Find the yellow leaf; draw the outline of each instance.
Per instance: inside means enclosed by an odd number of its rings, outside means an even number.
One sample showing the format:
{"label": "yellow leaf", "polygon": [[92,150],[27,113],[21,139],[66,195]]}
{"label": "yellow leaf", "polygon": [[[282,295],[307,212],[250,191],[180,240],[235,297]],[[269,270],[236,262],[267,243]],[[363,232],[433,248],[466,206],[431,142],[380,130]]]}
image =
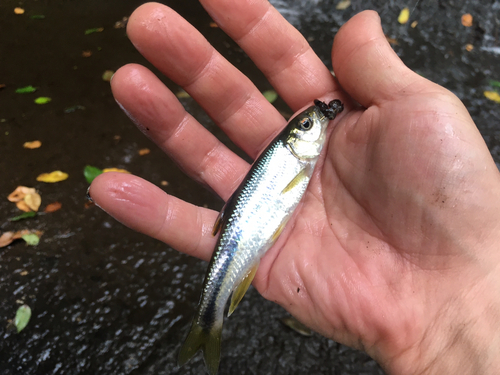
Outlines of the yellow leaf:
{"label": "yellow leaf", "polygon": [[398,18],[398,22],[401,24],[404,24],[408,22],[410,14],[409,8],[404,8],[401,12]]}
{"label": "yellow leaf", "polygon": [[69,176],[68,174],[61,171],[52,171],[54,172],[40,174],[37,178],[37,181],[49,183],[53,183],[62,181],[67,179]]}
{"label": "yellow leaf", "polygon": [[38,193],[34,193],[32,194],[28,194],[24,197],[24,201],[26,204],[31,210],[37,212],[41,204],[41,197]]}
{"label": "yellow leaf", "polygon": [[484,91],[484,95],[487,99],[497,102],[495,103],[500,103],[500,95],[498,92],[494,91]]}
{"label": "yellow leaf", "polygon": [[114,168],[107,168],[103,169],[103,171],[104,173],[109,172],[117,172],[130,174],[130,172],[126,170],[122,169]]}
{"label": "yellow leaf", "polygon": [[23,8],[17,7],[15,8],[14,9],[14,13],[20,15],[20,14],[24,14],[25,12],[25,10]]}
{"label": "yellow leaf", "polygon": [[146,155],[150,153],[150,149],[146,148],[141,149],[139,151],[139,155],[142,156]]}
{"label": "yellow leaf", "polygon": [[339,2],[336,7],[337,10],[344,10],[348,8],[351,4],[351,0],[343,0]]}
{"label": "yellow leaf", "polygon": [[39,140],[34,140],[36,141],[26,142],[23,145],[24,148],[32,149],[35,149],[41,147],[42,144],[41,143]]}

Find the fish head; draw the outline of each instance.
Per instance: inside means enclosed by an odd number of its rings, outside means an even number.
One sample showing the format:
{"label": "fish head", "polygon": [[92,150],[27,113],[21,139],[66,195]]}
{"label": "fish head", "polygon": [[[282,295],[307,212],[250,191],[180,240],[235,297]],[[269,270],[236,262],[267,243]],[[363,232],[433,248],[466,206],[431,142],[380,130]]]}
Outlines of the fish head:
{"label": "fish head", "polygon": [[294,156],[302,160],[316,159],[319,155],[325,142],[326,131],[329,120],[317,106],[312,106],[293,118],[288,125],[288,130],[285,141],[287,146]]}

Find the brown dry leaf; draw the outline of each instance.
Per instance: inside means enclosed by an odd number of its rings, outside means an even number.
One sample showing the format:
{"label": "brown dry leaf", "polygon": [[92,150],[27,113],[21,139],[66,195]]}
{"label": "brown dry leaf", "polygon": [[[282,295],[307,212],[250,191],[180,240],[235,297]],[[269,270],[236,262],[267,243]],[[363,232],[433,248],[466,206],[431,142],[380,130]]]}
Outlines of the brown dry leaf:
{"label": "brown dry leaf", "polygon": [[159,183],[163,186],[168,186],[169,185],[168,181],[164,180]]}
{"label": "brown dry leaf", "polygon": [[212,28],[217,28],[219,27],[216,22],[212,22],[214,21],[210,22],[209,26]]}
{"label": "brown dry leaf", "polygon": [[462,25],[466,27],[471,27],[473,23],[473,18],[471,14],[467,13],[468,14],[463,14],[461,18]]}
{"label": "brown dry leaf", "polygon": [[90,57],[92,55],[92,51],[90,50],[85,50],[83,51],[82,52],[82,57]]}
{"label": "brown dry leaf", "polygon": [[23,186],[18,186],[10,195],[9,193],[8,200],[11,202],[17,202],[22,201],[27,194],[31,194],[36,193],[36,189]]}
{"label": "brown dry leaf", "polygon": [[20,15],[25,13],[25,10],[24,9],[20,7],[16,7],[15,9],[14,7],[14,13]]}
{"label": "brown dry leaf", "polygon": [[60,171],[52,171],[54,172],[40,174],[37,178],[37,181],[49,183],[53,183],[62,181],[66,180],[69,176],[67,173]]}
{"label": "brown dry leaf", "polygon": [[0,248],[3,247],[7,246],[15,240],[18,239],[23,238],[21,237],[27,234],[31,234],[29,230],[25,229],[20,231],[14,232],[8,231],[10,232],[4,232],[0,237]]}
{"label": "brown dry leaf", "polygon": [[60,208],[61,210],[62,204],[59,202],[55,202],[48,204],[44,210],[45,213],[51,213],[59,210]]}
{"label": "brown dry leaf", "polygon": [[465,47],[465,49],[469,52],[473,50],[474,48],[475,47],[471,44],[467,44]]}
{"label": "brown dry leaf", "polygon": [[16,205],[19,210],[26,212],[30,212],[32,211],[31,209],[24,200],[17,202]]}
{"label": "brown dry leaf", "polygon": [[386,36],[387,41],[391,44],[396,45],[398,45],[398,42],[396,38],[391,38]]}
{"label": "brown dry leaf", "polygon": [[24,148],[31,149],[35,149],[41,147],[42,144],[41,141],[37,140],[33,141],[27,142],[26,141],[23,145]]}
{"label": "brown dry leaf", "polygon": [[37,193],[33,193],[31,194],[27,194],[24,198],[24,200],[23,200],[30,209],[32,211],[33,211],[37,212],[41,204],[41,196]]}
{"label": "brown dry leaf", "polygon": [[410,26],[413,28],[415,28],[418,24],[418,20],[417,22],[416,20],[412,22]]}
{"label": "brown dry leaf", "polygon": [[24,276],[28,275],[28,271],[24,270],[20,272],[20,276]]}
{"label": "brown dry leaf", "polygon": [[142,156],[146,155],[150,153],[150,149],[146,148],[141,149],[139,151],[139,155]]}

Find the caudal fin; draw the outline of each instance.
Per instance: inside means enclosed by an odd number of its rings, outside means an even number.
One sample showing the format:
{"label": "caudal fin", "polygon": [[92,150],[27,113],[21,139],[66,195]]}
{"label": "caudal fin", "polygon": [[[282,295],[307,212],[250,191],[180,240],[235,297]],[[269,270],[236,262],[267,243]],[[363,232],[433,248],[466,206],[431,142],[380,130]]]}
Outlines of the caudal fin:
{"label": "caudal fin", "polygon": [[216,375],[218,370],[220,359],[221,333],[222,327],[209,329],[204,329],[194,320],[191,329],[180,351],[178,361],[179,365],[182,366],[188,361],[201,349],[203,352],[206,367],[210,375]]}

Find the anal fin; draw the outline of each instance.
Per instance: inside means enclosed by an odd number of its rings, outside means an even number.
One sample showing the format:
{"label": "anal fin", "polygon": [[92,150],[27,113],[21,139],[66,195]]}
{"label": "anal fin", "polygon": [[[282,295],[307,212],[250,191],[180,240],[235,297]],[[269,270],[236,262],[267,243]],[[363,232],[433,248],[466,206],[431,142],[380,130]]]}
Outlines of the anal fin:
{"label": "anal fin", "polygon": [[244,296],[249,287],[253,280],[258,269],[259,263],[257,263],[250,271],[249,273],[241,282],[232,293],[231,301],[228,313],[229,317],[234,311]]}

